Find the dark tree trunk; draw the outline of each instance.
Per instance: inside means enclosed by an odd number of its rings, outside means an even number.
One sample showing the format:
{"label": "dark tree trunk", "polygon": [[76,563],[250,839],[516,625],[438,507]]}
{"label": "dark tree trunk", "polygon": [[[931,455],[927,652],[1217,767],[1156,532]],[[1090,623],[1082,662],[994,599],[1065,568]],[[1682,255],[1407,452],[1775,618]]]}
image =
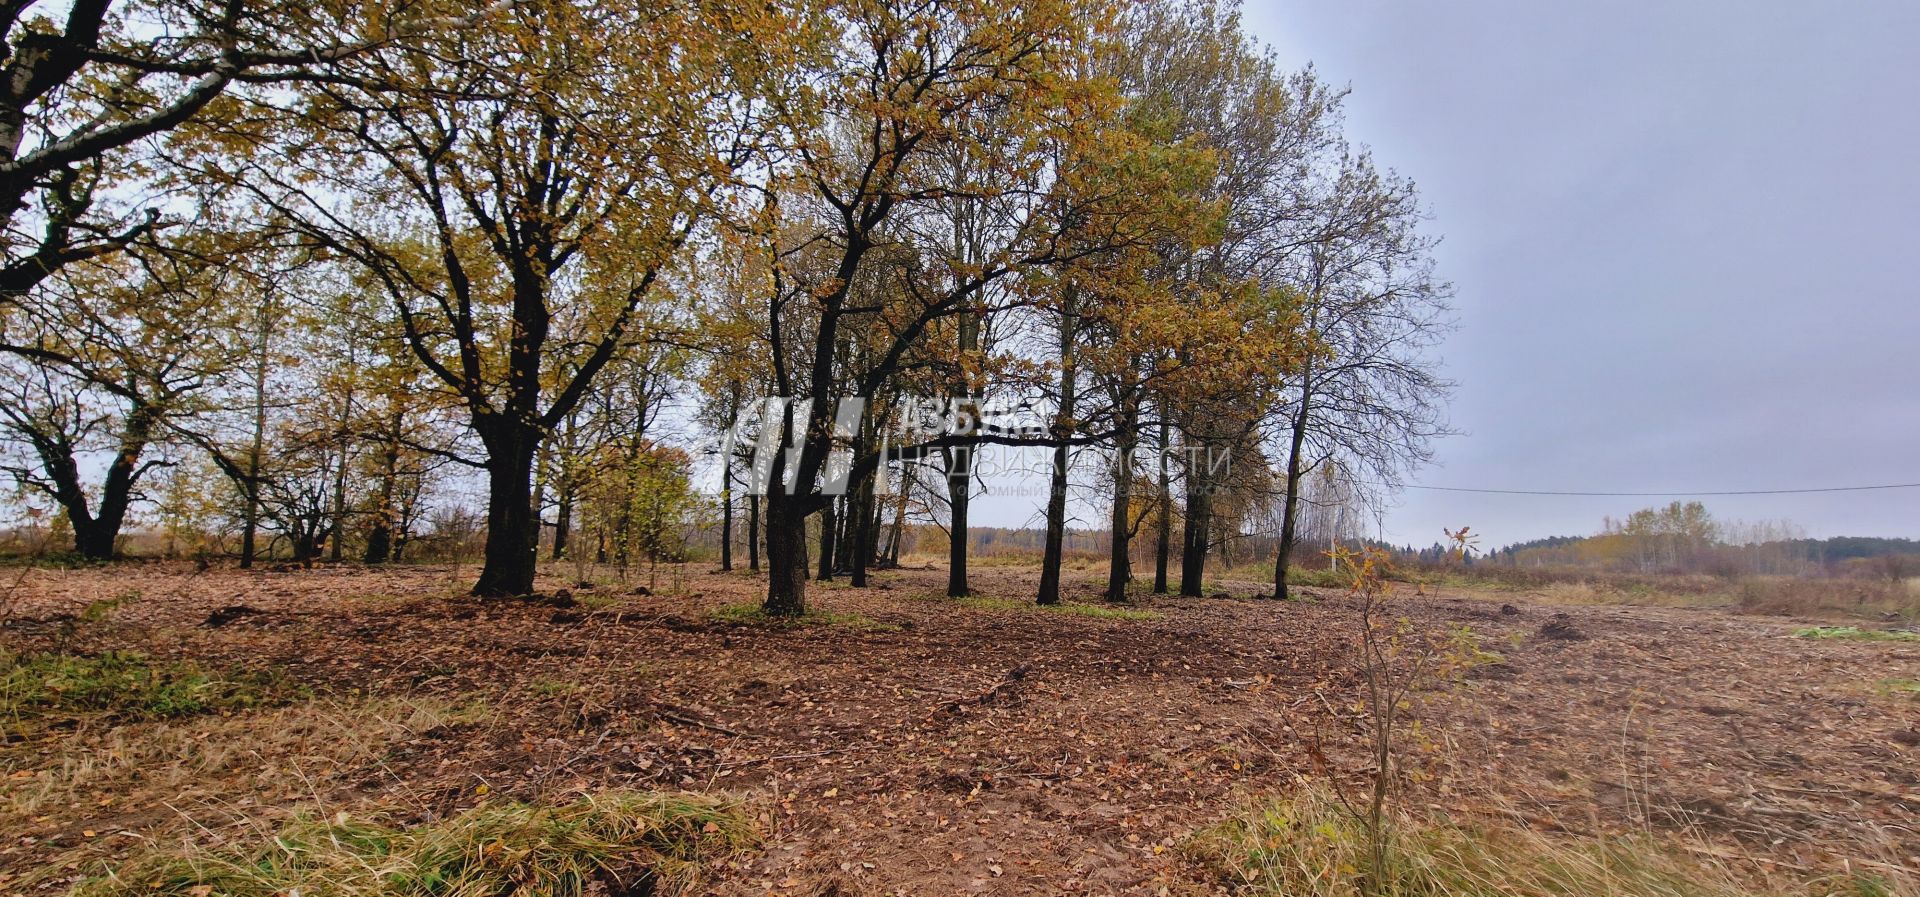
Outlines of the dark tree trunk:
{"label": "dark tree trunk", "polygon": [[[851,567],[847,571],[847,581],[854,588],[866,588],[866,571],[874,561],[874,514],[859,510],[854,517],[854,531],[852,537]],[[867,486],[868,495],[861,500],[862,505],[872,505],[874,488]]]}
{"label": "dark tree trunk", "polygon": [[1163,408],[1158,430],[1159,467],[1159,481],[1157,535],[1154,584],[1153,589],[1154,594],[1166,594],[1168,590],[1168,576],[1170,551],[1172,503],[1170,489],[1169,450],[1169,429]]}
{"label": "dark tree trunk", "polygon": [[834,500],[830,499],[824,503],[820,513],[819,564],[816,579],[823,582],[832,581],[834,568],[836,537],[836,509]]}
{"label": "dark tree trunk", "polygon": [[1116,433],[1116,455],[1114,467],[1114,493],[1110,523],[1111,537],[1109,572],[1105,596],[1108,602],[1124,602],[1128,600],[1127,589],[1131,581],[1131,561],[1130,557],[1132,462],[1137,443],[1136,425],[1138,414],[1138,398],[1128,397],[1122,401],[1121,414]]}
{"label": "dark tree trunk", "polygon": [[887,564],[895,569],[899,566],[904,530],[906,513],[910,500],[910,491],[915,480],[909,476],[909,462],[903,459],[901,465],[899,491],[894,503],[894,518],[891,525],[887,551]]}
{"label": "dark tree trunk", "polygon": [[343,558],[346,509],[346,470],[350,459],[347,450],[343,448],[334,484],[333,512],[328,534],[329,550],[329,560],[334,563],[339,563]]}
{"label": "dark tree trunk", "polygon": [[968,518],[972,479],[972,446],[960,446],[947,451],[948,463],[947,480],[951,513],[949,549],[949,563],[947,595],[956,598],[968,596]]}
{"label": "dark tree trunk", "polygon": [[[1310,419],[1309,406],[1312,391],[1303,385],[1301,401],[1291,422],[1291,431],[1286,467],[1285,494],[1283,500],[1281,531],[1275,559],[1275,598],[1283,601],[1290,598],[1287,576],[1287,569],[1297,538],[1298,491],[1302,476],[1302,454],[1307,425]],[[1310,367],[1303,373],[1303,379],[1310,371]]]}
{"label": "dark tree trunk", "polygon": [[149,412],[137,407],[127,418],[121,442],[101,484],[98,505],[90,509],[88,493],[81,483],[79,465],[70,443],[63,439],[36,435],[30,438],[54,487],[55,497],[66,513],[74,536],[74,552],[91,560],[111,560],[116,556],[118,538],[133,496],[133,490],[143,470],[139,460],[149,441],[154,424]]}
{"label": "dark tree trunk", "polygon": [[566,558],[571,544],[572,516],[574,502],[573,485],[570,479],[564,474],[557,485],[556,514],[552,547],[552,558],[558,560]]}
{"label": "dark tree trunk", "polygon": [[1188,484],[1185,514],[1180,595],[1184,597],[1201,597],[1204,593],[1204,569],[1209,546],[1211,519],[1212,485],[1210,474],[1210,446],[1203,441],[1191,447],[1186,475]]}
{"label": "dark tree trunk", "polygon": [[883,475],[883,470],[877,469],[875,473],[862,479],[854,489],[849,516],[850,530],[848,536],[849,549],[848,553],[850,585],[862,588],[867,587],[869,567],[875,552],[874,508],[877,477]]}
{"label": "dark tree trunk", "polygon": [[291,540],[292,561],[303,566],[310,566],[321,553],[320,545],[322,536],[320,527],[303,525]]}
{"label": "dark tree trunk", "polygon": [[399,427],[399,419],[397,414],[393,420],[394,428],[381,452],[381,483],[372,525],[367,535],[363,561],[368,564],[383,564],[395,558],[393,524],[396,516],[394,506],[397,483],[399,448],[397,438]]}
{"label": "dark tree trunk", "polygon": [[723,470],[722,507],[723,512],[722,527],[720,536],[721,550],[721,568],[723,572],[730,572],[733,568],[733,537],[734,503],[732,491],[732,473],[730,460],[722,459],[725,466]]}
{"label": "dark tree trunk", "polygon": [[1050,474],[1050,489],[1046,511],[1046,527],[1041,576],[1035,601],[1041,605],[1054,605],[1060,602],[1061,567],[1063,560],[1064,527],[1067,481],[1068,448],[1063,445],[1054,448],[1052,454],[1053,469]]}
{"label": "dark tree trunk", "polygon": [[348,358],[349,374],[339,435],[341,442],[339,464],[333,484],[333,494],[332,517],[328,533],[330,561],[338,564],[343,558],[347,505],[347,476],[351,458],[352,443],[347,437],[353,412],[352,376],[355,346],[350,341]]}
{"label": "dark tree trunk", "polygon": [[242,527],[239,567],[243,569],[251,568],[257,552],[258,513],[259,503],[257,484],[250,483],[242,488],[246,507]]}
{"label": "dark tree trunk", "polygon": [[114,557],[117,534],[109,527],[95,520],[75,518],[69,513],[69,521],[73,528],[75,553],[91,560],[110,560]]}
{"label": "dark tree trunk", "polygon": [[385,564],[392,556],[393,548],[392,527],[383,514],[377,517],[372,527],[368,530],[363,561],[370,565]]}
{"label": "dark tree trunk", "polygon": [[850,498],[846,496],[828,499],[834,532],[831,550],[826,552],[826,556],[831,559],[831,569],[836,574],[850,569],[849,548],[853,523]]}
{"label": "dark tree trunk", "polygon": [[749,560],[749,569],[757,574],[761,568],[760,536],[761,528],[761,499],[759,495],[749,494],[747,537]]}
{"label": "dark tree trunk", "polygon": [[1053,449],[1045,527],[1045,542],[1040,582],[1035,602],[1042,605],[1059,604],[1070,450],[1065,442],[1074,432],[1076,373],[1074,352],[1076,323],[1075,294],[1070,287],[1065,294],[1059,333],[1059,355],[1061,366],[1058,394],[1059,403],[1052,429],[1053,438],[1062,442]]}
{"label": "dark tree trunk", "polygon": [[481,433],[489,454],[487,469],[489,486],[487,534],[482,571],[472,591],[474,595],[498,597],[532,593],[536,569],[536,520],[532,511],[532,466],[540,434],[533,428],[508,423],[491,427]]}
{"label": "dark tree trunk", "polygon": [[768,593],[764,608],[767,613],[775,615],[799,615],[805,612],[806,566],[805,512],[798,497],[783,495],[777,487],[767,495],[765,539],[769,574]]}

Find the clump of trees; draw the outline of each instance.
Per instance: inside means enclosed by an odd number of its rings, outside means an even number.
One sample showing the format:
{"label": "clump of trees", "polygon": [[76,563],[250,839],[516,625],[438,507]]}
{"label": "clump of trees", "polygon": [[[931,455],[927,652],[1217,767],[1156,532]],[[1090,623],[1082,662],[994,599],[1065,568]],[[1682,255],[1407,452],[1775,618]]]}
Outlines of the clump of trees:
{"label": "clump of trees", "polygon": [[[1130,595],[1139,540],[1152,540],[1154,590],[1199,594],[1209,557],[1256,534],[1274,547],[1277,591],[1329,472],[1386,485],[1427,454],[1447,388],[1424,353],[1447,327],[1447,286],[1435,278],[1416,191],[1342,136],[1341,93],[1247,37],[1233,5],[1199,0],[832,0],[816,3],[507,2],[320,5],[85,0],[57,8],[28,2],[5,14],[7,88],[0,98],[0,206],[7,216],[0,283],[1,459],[27,506],[58,510],[80,554],[111,558],[138,508],[175,543],[256,559],[401,561],[435,540],[484,539],[479,595],[529,592],[539,556],[627,564],[683,559],[696,534],[717,529],[721,567],[765,570],[768,613],[804,613],[807,583],[897,561],[912,517],[947,529],[950,594],[968,593],[969,512],[986,455],[1018,448],[1048,458],[1039,602],[1058,602],[1073,494],[1101,509],[1109,600]],[[702,459],[718,464],[719,488],[700,495],[690,471]]]}
{"label": "clump of trees", "polygon": [[[1802,528],[1789,520],[1742,521],[1717,518],[1700,501],[1678,502],[1637,510],[1622,519],[1604,518],[1600,532],[1590,536],[1543,538],[1506,546],[1490,552],[1484,560],[1497,565],[1544,571],[1600,570],[1627,573],[1705,574],[1724,578],[1822,575],[1899,582],[1920,572],[1920,542],[1906,539],[1845,537],[1810,539]],[[1440,546],[1416,552],[1420,561],[1439,556]]]}

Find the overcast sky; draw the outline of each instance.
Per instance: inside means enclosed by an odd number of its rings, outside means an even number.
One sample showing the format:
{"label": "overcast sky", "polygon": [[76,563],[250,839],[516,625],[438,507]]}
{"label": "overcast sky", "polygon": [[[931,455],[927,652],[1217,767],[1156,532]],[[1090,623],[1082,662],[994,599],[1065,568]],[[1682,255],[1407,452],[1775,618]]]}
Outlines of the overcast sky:
{"label": "overcast sky", "polygon": [[[1292,66],[1312,62],[1326,81],[1351,86],[1347,129],[1385,164],[1416,180],[1432,211],[1442,274],[1456,285],[1460,327],[1444,346],[1447,373],[1460,384],[1450,415],[1464,435],[1447,439],[1416,483],[1441,486],[1592,491],[1742,490],[1920,482],[1920,51],[1920,4],[1890,0],[1828,4],[1770,2],[1596,3],[1249,0],[1248,25]],[[1490,496],[1407,491],[1385,519],[1389,539],[1429,545],[1444,526],[1473,525],[1492,546],[1539,535],[1591,533],[1601,521],[1665,499]],[[1920,535],[1920,489],[1828,495],[1702,498],[1719,517],[1792,519],[1814,535]]]}

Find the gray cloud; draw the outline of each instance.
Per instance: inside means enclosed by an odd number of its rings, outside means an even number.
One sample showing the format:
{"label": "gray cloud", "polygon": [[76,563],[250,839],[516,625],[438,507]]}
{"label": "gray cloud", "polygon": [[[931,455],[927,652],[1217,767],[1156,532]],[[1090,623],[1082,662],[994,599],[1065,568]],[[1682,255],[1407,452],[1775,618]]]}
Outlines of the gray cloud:
{"label": "gray cloud", "polygon": [[[1418,181],[1446,240],[1439,253],[1444,275],[1457,284],[1461,329],[1444,346],[1448,374],[1461,383],[1451,417],[1468,435],[1447,440],[1417,483],[1508,488],[1656,491],[1780,488],[1920,481],[1920,304],[1912,271],[1920,244],[1920,53],[1920,5],[1888,1],[1840,4],[1547,4],[1479,1],[1388,4],[1290,0],[1249,7],[1248,25],[1294,65],[1312,61],[1328,81],[1350,84],[1349,131],[1383,162]],[[1549,534],[1591,532],[1605,513],[1620,516],[1653,499],[1475,496],[1410,491],[1387,517],[1385,535],[1397,541],[1434,542],[1442,526],[1475,525],[1491,544]],[[1724,517],[1793,519],[1815,534],[1920,535],[1920,489],[1892,492],[1708,499]]]}

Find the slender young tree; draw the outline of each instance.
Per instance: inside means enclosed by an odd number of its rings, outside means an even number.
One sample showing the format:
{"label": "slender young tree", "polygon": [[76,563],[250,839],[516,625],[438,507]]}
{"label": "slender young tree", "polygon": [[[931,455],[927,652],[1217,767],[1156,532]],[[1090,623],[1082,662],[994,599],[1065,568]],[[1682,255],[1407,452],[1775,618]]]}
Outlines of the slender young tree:
{"label": "slender young tree", "polygon": [[1304,324],[1317,347],[1289,382],[1280,411],[1282,501],[1274,585],[1276,598],[1288,598],[1287,567],[1296,546],[1303,477],[1334,460],[1381,483],[1395,483],[1405,469],[1429,459],[1431,440],[1447,432],[1439,410],[1451,386],[1435,372],[1435,362],[1426,352],[1448,328],[1448,286],[1434,278],[1430,252],[1433,242],[1416,229],[1422,214],[1412,184],[1376,171],[1365,153],[1342,153],[1332,176],[1321,186],[1309,235],[1292,255],[1287,268],[1302,298]]}

